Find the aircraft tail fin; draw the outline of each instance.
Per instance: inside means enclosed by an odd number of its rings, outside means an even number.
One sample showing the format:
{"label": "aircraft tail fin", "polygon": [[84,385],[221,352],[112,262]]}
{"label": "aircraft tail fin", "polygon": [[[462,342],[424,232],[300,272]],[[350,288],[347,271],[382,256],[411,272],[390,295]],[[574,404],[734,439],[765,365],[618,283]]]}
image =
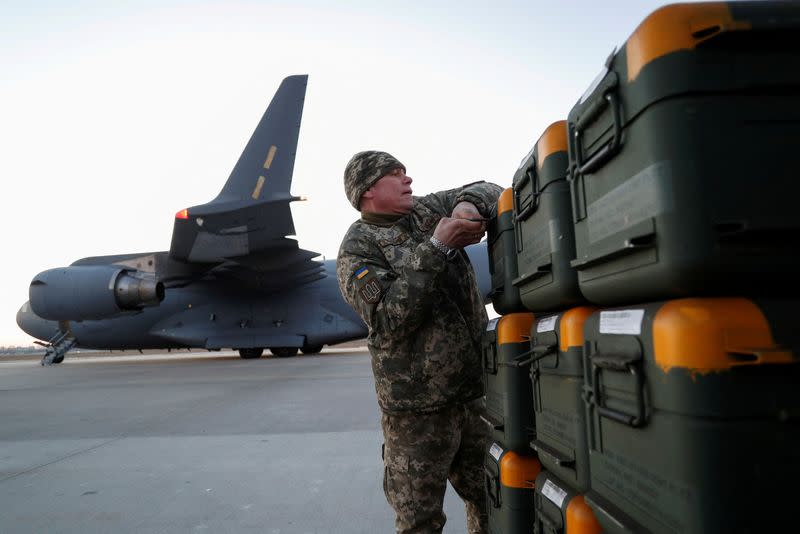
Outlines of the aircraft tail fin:
{"label": "aircraft tail fin", "polygon": [[291,196],[290,190],[308,75],[294,75],[284,79],[266,110],[219,195],[211,202],[179,211],[176,215],[169,255],[174,260],[193,263],[217,263],[227,258],[238,258],[274,248],[282,244],[286,236],[295,234],[289,203],[300,198]]}
{"label": "aircraft tail fin", "polygon": [[293,75],[285,78],[278,89],[241,155],[220,193],[210,204],[243,201],[249,203],[263,201],[289,199],[291,182],[308,77],[307,75]]}

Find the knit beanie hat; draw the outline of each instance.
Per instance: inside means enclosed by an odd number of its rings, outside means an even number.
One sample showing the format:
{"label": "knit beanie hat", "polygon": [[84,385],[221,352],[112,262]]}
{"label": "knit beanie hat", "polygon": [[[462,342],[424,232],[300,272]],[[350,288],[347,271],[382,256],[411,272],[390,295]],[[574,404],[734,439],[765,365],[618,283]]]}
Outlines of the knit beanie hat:
{"label": "knit beanie hat", "polygon": [[405,166],[390,154],[379,151],[363,151],[354,155],[348,163],[344,173],[344,184],[346,195],[351,204],[358,210],[361,197],[374,183],[394,169],[401,168],[405,171]]}

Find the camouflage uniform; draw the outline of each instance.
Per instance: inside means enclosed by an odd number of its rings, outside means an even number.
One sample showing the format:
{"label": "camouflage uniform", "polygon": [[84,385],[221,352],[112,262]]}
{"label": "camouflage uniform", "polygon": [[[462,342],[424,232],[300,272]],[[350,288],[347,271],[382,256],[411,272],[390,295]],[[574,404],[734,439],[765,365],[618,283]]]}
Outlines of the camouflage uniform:
{"label": "camouflage uniform", "polygon": [[[486,518],[482,465],[490,430],[480,418],[484,410],[481,371],[480,335],[488,320],[472,267],[463,250],[449,260],[428,241],[441,217],[448,216],[459,201],[473,202],[483,216],[491,216],[502,188],[482,181],[464,187],[415,198],[411,214],[400,216],[365,214],[349,228],[338,253],[337,274],[342,294],[369,326],[368,340],[385,441],[384,458],[384,486],[387,498],[397,514],[397,532],[440,532],[445,522],[442,504],[448,478],[467,505],[469,532],[486,532]],[[384,158],[366,172],[375,181],[392,169],[380,166],[389,160]],[[357,208],[360,196],[366,188],[362,183],[357,197],[345,176],[348,197]],[[403,165],[389,156],[396,168]]]}
{"label": "camouflage uniform", "polygon": [[467,403],[455,404],[435,412],[420,414],[416,412],[383,413],[382,426],[385,441],[384,458],[384,491],[388,501],[396,512],[396,528],[399,533],[414,533],[441,532],[446,520],[442,507],[448,478],[466,505],[468,533],[475,534],[487,532],[487,522],[483,467],[484,457],[489,438],[488,426],[480,417],[485,411],[483,399],[479,398]]}

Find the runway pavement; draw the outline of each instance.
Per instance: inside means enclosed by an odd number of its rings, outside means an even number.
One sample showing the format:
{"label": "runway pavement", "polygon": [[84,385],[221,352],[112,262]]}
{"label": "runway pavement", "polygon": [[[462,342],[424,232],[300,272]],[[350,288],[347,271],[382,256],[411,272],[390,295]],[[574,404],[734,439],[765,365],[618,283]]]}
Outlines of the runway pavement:
{"label": "runway pavement", "polygon": [[[242,360],[234,352],[66,357],[64,364],[43,368],[37,358],[0,360],[0,532],[26,533],[159,532],[371,533],[394,532],[393,513],[382,495],[379,418],[368,353],[355,349],[327,349],[321,355]],[[447,533],[466,532],[463,504],[449,487],[445,504]]]}

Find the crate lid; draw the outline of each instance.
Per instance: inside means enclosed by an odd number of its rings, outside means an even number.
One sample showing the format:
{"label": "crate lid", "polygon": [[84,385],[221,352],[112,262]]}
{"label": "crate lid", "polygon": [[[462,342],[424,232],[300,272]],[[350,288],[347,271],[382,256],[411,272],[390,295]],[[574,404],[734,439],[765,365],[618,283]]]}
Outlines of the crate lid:
{"label": "crate lid", "polygon": [[502,316],[497,323],[497,341],[498,345],[526,342],[530,340],[529,334],[534,320],[534,314],[529,312],[524,312],[520,313],[513,313]]}
{"label": "crate lid", "polygon": [[535,481],[541,470],[541,464],[537,456],[525,456],[517,454],[511,451],[506,451],[502,456],[500,460],[500,483],[507,487],[526,489],[533,489],[535,486]]}
{"label": "crate lid", "polygon": [[742,298],[689,298],[669,301],[660,307],[653,320],[652,331],[655,363],[666,373],[673,368],[683,368],[693,373],[702,374],[727,370],[737,366],[791,363],[795,361],[791,352],[775,342],[768,321],[758,306],[750,300]]}
{"label": "crate lid", "polygon": [[629,82],[635,81],[644,66],[658,58],[680,50],[693,50],[699,44],[724,32],[752,29],[748,21],[735,21],[727,2],[707,2],[693,4],[673,4],[661,7],[649,15],[637,28],[626,42],[627,76]]}

